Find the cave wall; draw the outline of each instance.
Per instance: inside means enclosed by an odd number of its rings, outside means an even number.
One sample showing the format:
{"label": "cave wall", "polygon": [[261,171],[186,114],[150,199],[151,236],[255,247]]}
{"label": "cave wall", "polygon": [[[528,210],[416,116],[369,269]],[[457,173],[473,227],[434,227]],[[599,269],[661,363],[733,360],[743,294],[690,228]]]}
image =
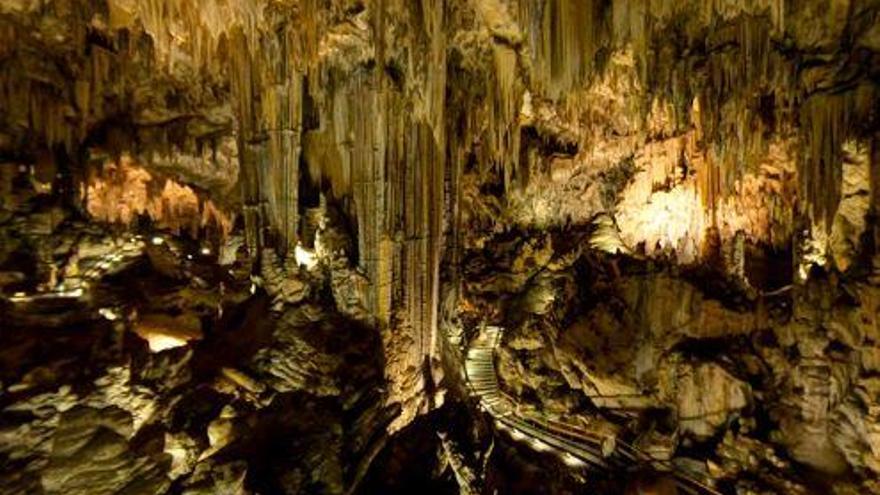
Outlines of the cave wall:
{"label": "cave wall", "polygon": [[[357,233],[357,265],[368,277],[367,311],[387,331],[386,344],[397,348],[406,363],[388,376],[410,400],[421,387],[412,375],[435,350],[440,262],[447,235],[461,236],[461,228],[498,228],[587,221],[600,211],[614,211],[625,242],[651,251],[672,246],[685,262],[699,260],[710,236],[729,242],[741,231],[754,242],[784,244],[805,221],[825,245],[841,198],[845,159],[869,155],[875,138],[877,14],[872,2],[832,2],[820,16],[818,2],[589,2],[524,0],[515,2],[238,2],[205,5],[188,2],[4,2],[4,152],[28,161],[65,161],[77,174],[102,156],[126,153],[151,170],[169,173],[218,197],[243,219],[248,245],[253,254],[268,245],[283,254],[293,250],[302,231],[301,179],[341,203]],[[500,182],[504,193],[486,198],[467,190]],[[627,172],[613,173],[630,159],[636,171],[629,187]],[[614,188],[623,188],[619,205]]]}
{"label": "cave wall", "polygon": [[[875,249],[878,161],[877,83],[880,66],[880,4],[875,0],[668,1],[664,0],[208,0],[1,0],[0,5],[0,215],[4,272],[17,273],[12,255],[24,230],[36,246],[70,218],[129,228],[147,227],[185,233],[217,253],[239,242],[254,265],[254,280],[281,305],[300,301],[291,259],[298,249],[314,249],[330,267],[333,302],[343,314],[380,331],[387,405],[400,408],[387,430],[394,433],[443,401],[437,387],[452,370],[441,354],[441,339],[460,331],[453,303],[463,289],[461,263],[470,250],[490,248],[508,233],[604,223],[609,230],[606,249],[685,264],[711,264],[746,285],[759,283],[746,275],[753,250],[789,253],[794,276],[805,281],[813,264],[859,277],[869,270]],[[53,252],[36,249],[37,285],[56,285],[69,271],[53,269]],[[57,208],[36,212],[40,228],[14,226],[22,207],[36,197],[51,198]],[[16,294],[19,275],[10,275],[3,293]]]}

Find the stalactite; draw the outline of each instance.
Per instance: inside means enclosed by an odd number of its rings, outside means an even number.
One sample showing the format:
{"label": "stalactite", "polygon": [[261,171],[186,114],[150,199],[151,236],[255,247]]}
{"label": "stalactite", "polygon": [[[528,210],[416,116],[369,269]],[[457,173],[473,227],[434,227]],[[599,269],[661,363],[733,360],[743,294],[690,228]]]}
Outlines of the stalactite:
{"label": "stalactite", "polygon": [[100,171],[93,169],[83,192],[87,212],[99,221],[128,225],[134,224],[140,216],[148,217],[160,227],[179,233],[187,233],[194,238],[198,238],[200,229],[212,230],[221,238],[225,238],[231,230],[234,217],[222,211],[212,200],[201,198],[196,191],[171,179],[156,177],[124,154],[118,162],[106,162]]}
{"label": "stalactite", "polygon": [[256,90],[252,62],[245,35],[241,29],[235,29],[230,33],[229,46],[231,57],[230,64],[237,69],[231,72],[231,91],[238,122],[238,133],[240,156],[240,180],[246,236],[249,251],[256,254],[263,243],[264,204],[260,189],[259,173],[261,149],[257,139],[256,127],[257,123],[253,95]]}
{"label": "stalactite", "polygon": [[430,361],[435,350],[442,214],[444,207],[446,73],[445,18],[443,1],[423,0],[417,9],[405,3],[387,2],[380,3],[388,12],[374,13],[373,26],[396,22],[390,12],[413,16],[409,21],[420,28],[413,36],[414,63],[407,78],[419,82],[419,98],[413,101],[389,80],[386,72],[359,69],[341,80],[332,66],[319,68],[320,84],[314,99],[320,111],[320,127],[309,131],[303,138],[305,157],[312,177],[326,184],[337,202],[349,205],[349,213],[357,225],[358,265],[370,282],[366,296],[367,310],[382,331],[387,356],[392,356],[387,365],[386,375],[390,383],[389,400],[403,405],[401,416],[390,427],[396,429],[408,423],[422,407],[425,383],[423,364]]}
{"label": "stalactite", "polygon": [[612,5],[612,35],[616,45],[620,44],[629,43],[635,55],[636,61],[640,71],[641,80],[647,80],[648,60],[648,43],[650,39],[647,27],[647,9],[646,0],[636,0],[632,1],[622,0],[613,0]]}
{"label": "stalactite", "polygon": [[521,93],[518,89],[515,75],[517,66],[516,55],[514,51],[508,47],[501,45],[494,45],[493,50],[495,65],[495,86],[490,88],[491,102],[493,113],[491,124],[492,130],[490,145],[494,155],[492,161],[503,171],[504,185],[511,186],[512,176],[516,173],[519,154],[519,128],[516,124],[518,108],[518,97]]}
{"label": "stalactite", "polygon": [[263,232],[271,234],[269,241],[282,253],[292,250],[297,241],[300,220],[298,193],[300,159],[302,152],[302,122],[306,77],[317,60],[318,44],[317,34],[322,20],[314,0],[310,0],[301,5],[294,18],[287,18],[284,11],[263,13],[262,22],[275,25],[274,29],[258,28],[252,24],[258,18],[254,15],[244,16],[244,22],[231,32],[232,59],[228,61],[232,82],[232,91],[238,119],[241,145],[246,150],[241,155],[243,197],[247,211],[245,217],[250,245],[254,250],[264,243]]}
{"label": "stalactite", "polygon": [[593,66],[593,59],[599,46],[602,13],[593,0],[519,0],[518,7],[515,11],[520,25],[528,35],[526,39],[531,57],[533,84],[541,93],[552,99],[559,99],[584,83]]}
{"label": "stalactite", "polygon": [[268,162],[265,166],[268,170],[262,169],[261,190],[265,191],[271,223],[280,234],[279,247],[282,252],[291,251],[296,244],[299,224],[298,207],[298,177],[301,148],[303,85],[303,76],[295,71],[291,63],[293,56],[289,47],[290,38],[281,36],[269,45],[265,51],[269,61],[275,61],[273,70],[264,79],[260,93],[262,114],[261,118],[268,136]]}
{"label": "stalactite", "polygon": [[803,159],[799,167],[799,196],[803,203],[803,210],[811,216],[814,224],[823,225],[827,231],[831,228],[840,198],[842,175],[841,152],[843,143],[852,137],[859,125],[869,119],[877,103],[873,88],[869,86],[859,86],[853,90],[840,93],[819,93],[809,96],[802,104],[800,110],[800,126],[804,148]]}
{"label": "stalactite", "polygon": [[[447,233],[455,237],[463,228],[458,198],[469,165],[499,211],[537,170],[549,176],[567,167],[593,173],[586,164],[606,141],[626,142],[630,153],[608,152],[608,156],[658,167],[646,171],[650,180],[633,189],[640,199],[656,195],[656,201],[622,224],[633,232],[645,227],[649,239],[695,255],[709,228],[724,236],[774,241],[777,236],[749,207],[762,212],[789,208],[788,170],[768,172],[760,161],[776,144],[767,137],[801,132],[803,144],[798,172],[801,204],[829,226],[839,197],[841,143],[859,133],[858,124],[876,104],[876,97],[850,88],[843,75],[815,76],[822,84],[807,82],[810,67],[782,52],[788,45],[783,1],[565,0],[488,0],[458,3],[439,0],[379,0],[341,4],[316,0],[110,0],[98,10],[81,0],[45,2],[72,20],[71,85],[56,84],[64,78],[50,62],[25,69],[9,63],[0,68],[2,123],[21,131],[14,138],[40,141],[33,147],[62,148],[73,156],[108,125],[107,153],[147,157],[197,149],[203,136],[181,131],[190,101],[147,116],[117,103],[144,92],[142,77],[161,89],[150,98],[206,100],[233,106],[234,120],[221,129],[227,139],[237,139],[240,195],[249,253],[290,253],[300,235],[300,166],[304,161],[315,187],[343,210],[355,227],[359,276],[369,281],[364,300],[389,354],[389,400],[404,404],[399,428],[423,406],[424,366],[435,358],[440,264]],[[146,213],[184,230],[192,225],[167,219],[196,218],[196,229],[214,223],[228,230],[219,205],[193,200],[195,189],[174,181],[144,189],[144,207],[130,205],[120,219],[96,203],[93,210],[115,221]],[[19,28],[0,26],[0,58],[13,57],[10,50]],[[574,137],[543,156],[563,125],[570,122]],[[604,84],[607,67],[617,64],[620,85]],[[621,119],[595,102],[620,101]],[[480,227],[502,230],[506,218],[488,218]],[[538,118],[524,117],[526,106],[545,110]],[[149,195],[179,198],[179,204],[157,202]],[[132,121],[116,125],[106,120],[119,114]],[[88,197],[102,198],[102,186],[95,185]],[[134,150],[139,140],[156,149]],[[650,122],[654,113],[663,113],[658,126]],[[127,136],[125,126],[144,127]],[[598,98],[598,92],[627,92]],[[520,140],[525,131],[541,137]]]}
{"label": "stalactite", "polygon": [[[699,115],[701,132],[709,151],[709,166],[712,170],[702,195],[706,208],[714,208],[720,198],[733,192],[734,185],[745,173],[756,171],[748,168],[757,162],[767,152],[763,137],[768,130],[758,112],[761,95],[765,93],[770,79],[770,27],[765,18],[740,15],[735,23],[722,26],[709,38],[707,50],[718,52],[707,56],[709,78],[700,90],[699,99],[702,110]],[[733,43],[732,49],[723,48],[727,43]]]}

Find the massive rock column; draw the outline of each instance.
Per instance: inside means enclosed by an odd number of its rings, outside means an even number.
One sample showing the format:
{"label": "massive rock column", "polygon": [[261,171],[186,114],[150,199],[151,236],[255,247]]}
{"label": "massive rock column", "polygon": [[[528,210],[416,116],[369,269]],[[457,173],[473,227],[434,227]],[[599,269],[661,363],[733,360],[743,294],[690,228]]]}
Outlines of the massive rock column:
{"label": "massive rock column", "polygon": [[[405,2],[383,4],[376,16],[385,16],[386,29],[408,17],[414,40],[388,57],[406,57],[409,62],[406,81],[414,80],[415,88],[402,87],[381,66],[374,70],[365,70],[344,80],[333,79],[332,72],[323,74],[326,91],[321,108],[321,127],[307,137],[307,156],[310,168],[318,168],[331,185],[332,195],[351,200],[350,210],[357,224],[358,265],[370,281],[366,299],[369,313],[382,332],[389,385],[389,402],[402,404],[401,416],[390,426],[393,431],[407,424],[430,400],[423,393],[427,383],[437,379],[431,371],[436,347],[438,276],[442,242],[441,231],[445,201],[445,43],[443,2],[425,1],[418,8]],[[417,98],[407,98],[409,90],[420,92]]]}
{"label": "massive rock column", "polygon": [[[259,25],[235,24],[218,41],[218,49],[229,56],[225,66],[230,78],[240,152],[242,199],[248,245],[252,254],[270,246],[282,254],[292,251],[300,229],[298,196],[301,160],[308,169],[312,182],[303,186],[322,189],[330,201],[339,204],[356,228],[357,267],[368,279],[364,296],[371,322],[380,328],[384,340],[389,403],[401,403],[402,411],[392,430],[407,424],[428,400],[422,393],[426,383],[439,379],[431,373],[436,338],[439,259],[445,199],[446,14],[444,1],[427,0],[414,4],[410,2],[377,2],[351,22],[335,25],[325,21],[331,14],[306,1],[290,16],[267,8],[261,12]],[[304,105],[314,105],[315,129],[303,129]],[[327,31],[319,46],[316,41],[317,26]],[[388,67],[400,67],[399,75]]]}
{"label": "massive rock column", "polygon": [[[231,57],[229,65],[233,100],[235,104],[241,153],[241,187],[248,241],[252,252],[257,252],[258,247],[267,242],[283,253],[292,251],[297,241],[299,224],[298,192],[303,110],[305,52],[303,40],[290,26],[293,20],[281,18],[273,28],[247,34],[240,27],[232,31],[229,42]],[[271,239],[263,238],[268,233]]]}

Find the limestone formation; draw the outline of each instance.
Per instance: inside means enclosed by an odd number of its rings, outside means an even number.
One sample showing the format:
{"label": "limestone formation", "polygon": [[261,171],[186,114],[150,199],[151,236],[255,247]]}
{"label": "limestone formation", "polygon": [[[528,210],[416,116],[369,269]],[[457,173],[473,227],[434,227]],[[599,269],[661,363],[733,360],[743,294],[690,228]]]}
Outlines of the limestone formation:
{"label": "limestone formation", "polygon": [[[605,494],[641,489],[661,491],[699,478],[699,493],[880,493],[880,334],[877,330],[880,232],[880,2],[870,0],[0,0],[0,493],[572,493],[590,486]],[[491,355],[503,400],[580,442],[589,430],[615,436],[606,455],[631,446],[630,465],[587,470],[577,456],[497,427],[470,386],[464,360],[487,327],[505,329]]]}

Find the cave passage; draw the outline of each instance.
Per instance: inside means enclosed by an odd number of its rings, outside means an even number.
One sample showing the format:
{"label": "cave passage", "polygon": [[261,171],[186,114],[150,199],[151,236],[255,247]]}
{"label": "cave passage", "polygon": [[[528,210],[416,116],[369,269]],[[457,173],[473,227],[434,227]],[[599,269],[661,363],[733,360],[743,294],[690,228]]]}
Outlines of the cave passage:
{"label": "cave passage", "polygon": [[549,494],[880,495],[880,1],[867,0],[0,0],[0,495]]}

